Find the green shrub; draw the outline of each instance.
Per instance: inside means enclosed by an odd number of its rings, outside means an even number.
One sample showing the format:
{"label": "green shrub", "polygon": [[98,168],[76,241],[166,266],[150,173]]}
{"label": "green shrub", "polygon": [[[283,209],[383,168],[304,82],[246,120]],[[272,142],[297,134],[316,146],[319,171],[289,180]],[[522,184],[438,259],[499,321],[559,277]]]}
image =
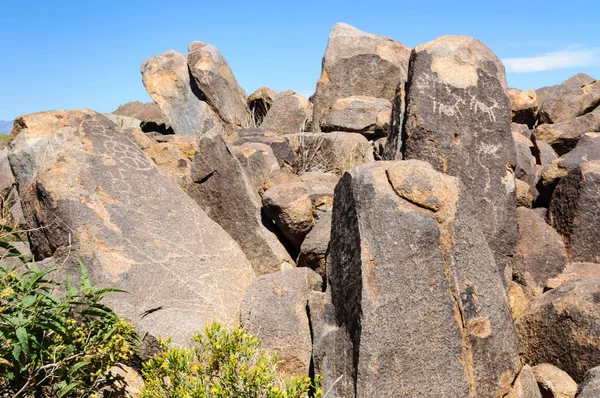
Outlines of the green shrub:
{"label": "green shrub", "polygon": [[[36,397],[76,397],[89,396],[100,376],[116,363],[128,359],[136,349],[138,340],[132,325],[119,318],[111,309],[101,303],[103,297],[115,289],[97,289],[91,285],[85,266],[81,265],[82,272],[79,288],[68,282],[58,283],[49,278],[57,268],[39,270],[34,263],[26,263],[19,267],[0,267],[0,389],[6,396],[17,397],[32,395]],[[60,298],[54,295],[54,291],[63,291]]]}
{"label": "green shrub", "polygon": [[240,328],[227,331],[216,322],[206,327],[204,334],[199,333],[192,337],[196,345],[192,348],[168,347],[169,340],[160,340],[162,352],[143,365],[143,375],[146,384],[140,398],[170,397],[187,398],[209,397],[214,398],[246,397],[267,398],[296,398],[312,396],[321,398],[320,380],[318,376],[313,384],[310,378],[296,377],[285,380],[278,372],[277,367],[279,362],[275,356],[270,356],[259,349],[260,344],[257,339]]}

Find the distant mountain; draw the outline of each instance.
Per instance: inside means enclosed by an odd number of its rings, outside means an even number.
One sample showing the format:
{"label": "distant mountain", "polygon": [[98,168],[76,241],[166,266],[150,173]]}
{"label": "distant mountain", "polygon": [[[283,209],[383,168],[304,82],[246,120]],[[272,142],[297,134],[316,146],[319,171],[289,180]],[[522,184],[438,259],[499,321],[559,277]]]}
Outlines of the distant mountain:
{"label": "distant mountain", "polygon": [[12,131],[13,121],[4,121],[0,120],[0,134],[8,134]]}

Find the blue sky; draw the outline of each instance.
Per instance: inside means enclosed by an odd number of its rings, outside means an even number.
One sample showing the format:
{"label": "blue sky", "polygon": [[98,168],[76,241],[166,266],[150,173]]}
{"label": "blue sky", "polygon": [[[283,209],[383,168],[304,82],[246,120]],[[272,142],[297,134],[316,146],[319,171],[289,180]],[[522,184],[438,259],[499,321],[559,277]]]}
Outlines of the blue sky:
{"label": "blue sky", "polygon": [[412,47],[446,34],[470,35],[484,41],[508,65],[508,86],[524,89],[556,84],[581,71],[600,79],[600,3],[595,1],[428,1],[341,1],[333,0],[311,1],[206,1],[104,0],[100,1],[42,0],[1,0],[0,5],[0,120],[9,120],[21,114],[52,109],[71,109],[85,107],[104,112],[113,111],[120,104],[133,100],[150,101],[141,82],[139,67],[146,58],[171,49],[186,52],[189,41],[200,40],[217,46],[225,56],[242,87],[249,93],[264,84],[278,91],[291,88],[305,95],[311,94],[319,77],[321,62],[331,26],[337,22],[346,22],[366,31],[390,37]]}

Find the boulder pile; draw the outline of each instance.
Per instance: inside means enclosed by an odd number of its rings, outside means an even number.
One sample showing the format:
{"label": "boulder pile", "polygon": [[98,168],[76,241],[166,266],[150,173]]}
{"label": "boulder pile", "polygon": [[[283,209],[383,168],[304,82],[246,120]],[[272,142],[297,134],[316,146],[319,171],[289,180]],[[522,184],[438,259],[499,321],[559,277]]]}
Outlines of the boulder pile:
{"label": "boulder pile", "polygon": [[266,350],[277,353],[287,375],[312,377],[322,374],[326,397],[600,397],[600,82],[581,73],[556,86],[524,91],[508,88],[503,63],[484,43],[466,36],[445,36],[411,49],[398,41],[361,31],[344,23],[332,27],[315,93],[308,99],[291,90],[278,93],[264,87],[247,96],[220,51],[208,43],[191,42],[188,55],[169,50],[142,63],[142,81],[154,103],[128,103],[109,115],[87,110],[41,112],[16,118],[9,145],[0,149],[2,212],[27,232],[29,250],[42,265],[62,264],[65,277],[76,278],[81,258],[95,284],[129,291],[110,302],[118,314],[134,323],[140,333],[173,338],[174,344],[187,345],[192,334],[214,319],[228,326],[241,325],[258,337]]}

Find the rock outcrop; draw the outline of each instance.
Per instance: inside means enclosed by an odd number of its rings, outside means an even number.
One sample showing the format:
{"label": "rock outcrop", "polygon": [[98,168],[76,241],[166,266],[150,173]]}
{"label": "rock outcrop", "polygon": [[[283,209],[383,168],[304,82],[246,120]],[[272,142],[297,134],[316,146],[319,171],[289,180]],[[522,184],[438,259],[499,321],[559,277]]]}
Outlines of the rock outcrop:
{"label": "rock outcrop", "polygon": [[[433,165],[436,170],[459,177],[475,200],[474,210],[477,214],[497,265],[505,277],[505,287],[510,282],[510,262],[516,239],[516,205],[515,184],[512,170],[516,160],[515,149],[510,124],[510,105],[506,91],[504,66],[491,50],[478,40],[462,36],[446,36],[414,48],[411,58],[406,94],[406,116],[403,133],[404,158],[425,160]],[[395,142],[388,137],[388,145]]]}
{"label": "rock outcrop", "polygon": [[544,99],[540,104],[540,119],[541,123],[557,123],[566,122],[589,112],[600,105],[600,82],[585,74],[581,73],[570,78],[554,88]]}
{"label": "rock outcrop", "polygon": [[232,327],[238,322],[240,305],[246,290],[255,278],[252,267],[238,244],[217,224],[210,219],[176,184],[160,174],[145,154],[103,115],[87,110],[36,113],[18,118],[9,158],[17,181],[25,215],[29,224],[29,235],[32,251],[38,260],[53,256],[57,263],[64,261],[66,273],[75,275],[78,271],[77,256],[87,265],[92,282],[99,286],[123,289],[129,293],[112,295],[107,299],[118,314],[133,322],[142,334],[147,332],[155,336],[172,336],[174,344],[188,344],[191,334],[214,319]]}
{"label": "rock outcrop", "polygon": [[[438,173],[426,162],[413,161],[373,163],[348,170],[336,187],[327,275],[331,303],[323,305],[319,317],[330,326],[315,325],[315,368],[325,376],[325,391],[331,389],[332,397],[397,396],[458,396],[495,397],[508,393],[520,367],[518,342],[508,308],[501,277],[473,212],[474,206],[466,189],[457,178]],[[345,380],[334,385],[338,378]]]}
{"label": "rock outcrop", "polygon": [[359,133],[370,139],[387,136],[390,128],[392,109],[392,103],[386,99],[363,96],[353,96],[351,97],[337,99],[330,107],[323,110],[321,117],[321,131],[325,132],[338,131]]}
{"label": "rock outcrop", "polygon": [[313,131],[319,131],[323,111],[334,104],[339,99],[354,96],[368,96],[384,99],[392,102],[398,86],[406,83],[410,54],[410,50],[407,46],[385,37],[364,32],[346,24],[340,23],[333,26],[331,30],[327,47],[323,58],[321,76],[318,82],[312,101],[314,105],[313,112]]}
{"label": "rock outcrop", "polygon": [[308,126],[311,122],[312,108],[312,104],[306,99],[292,90],[287,90],[278,94],[273,101],[260,126],[262,128],[270,131],[278,135],[299,133],[307,130]]}

